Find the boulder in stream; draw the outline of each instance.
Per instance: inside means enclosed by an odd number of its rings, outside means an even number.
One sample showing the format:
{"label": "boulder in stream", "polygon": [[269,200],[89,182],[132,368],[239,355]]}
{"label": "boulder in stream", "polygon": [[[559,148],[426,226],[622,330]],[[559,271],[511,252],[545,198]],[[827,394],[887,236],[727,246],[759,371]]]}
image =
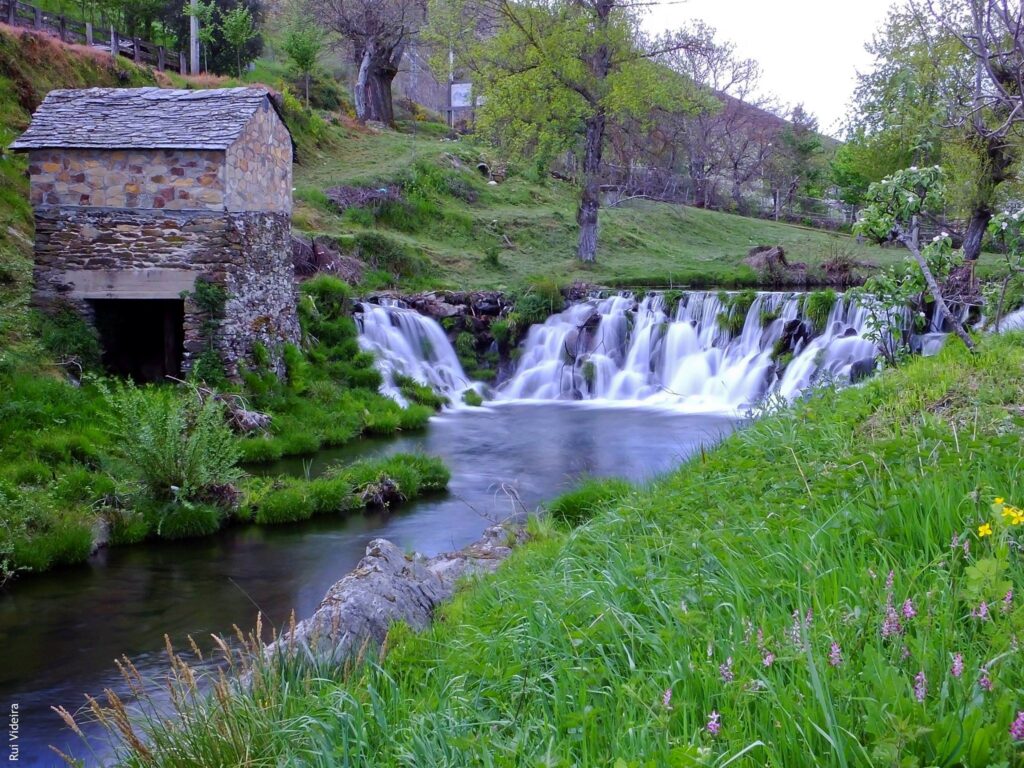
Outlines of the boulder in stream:
{"label": "boulder in stream", "polygon": [[407,554],[387,539],[374,539],[369,543],[365,555],[353,571],[331,587],[313,615],[297,624],[277,641],[267,647],[268,654],[308,649],[315,657],[326,660],[342,661],[358,653],[368,644],[378,648],[383,643],[392,624],[402,621],[415,630],[422,630],[429,625],[438,606],[452,596],[457,582],[464,576],[493,572],[518,544],[526,540],[525,530],[521,526],[497,525],[485,530],[481,539],[460,550],[430,558]]}

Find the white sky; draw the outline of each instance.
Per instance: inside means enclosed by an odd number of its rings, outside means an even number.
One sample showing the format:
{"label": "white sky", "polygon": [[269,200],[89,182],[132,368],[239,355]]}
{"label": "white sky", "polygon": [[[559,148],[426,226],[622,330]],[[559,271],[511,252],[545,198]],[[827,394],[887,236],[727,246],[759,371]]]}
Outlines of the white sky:
{"label": "white sky", "polygon": [[735,42],[737,56],[756,59],[762,67],[761,90],[790,105],[802,102],[818,119],[822,132],[838,137],[853,91],[856,71],[867,71],[872,60],[863,48],[881,25],[893,0],[688,0],[677,4],[653,6],[645,26],[652,32],[681,27],[698,18],[716,29],[718,40]]}

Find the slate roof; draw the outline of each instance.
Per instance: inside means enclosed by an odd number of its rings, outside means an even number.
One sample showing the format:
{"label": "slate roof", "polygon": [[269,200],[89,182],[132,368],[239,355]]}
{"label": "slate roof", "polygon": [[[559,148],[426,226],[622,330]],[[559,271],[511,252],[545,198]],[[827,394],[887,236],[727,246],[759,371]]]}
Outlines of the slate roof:
{"label": "slate roof", "polygon": [[33,115],[29,128],[9,148],[17,150],[56,148],[145,149],[151,148],[216,150],[225,150],[240,136],[249,120],[258,109],[270,107],[273,103],[266,90],[250,87],[204,90],[176,90],[147,87],[126,89],[98,88],[51,91]]}

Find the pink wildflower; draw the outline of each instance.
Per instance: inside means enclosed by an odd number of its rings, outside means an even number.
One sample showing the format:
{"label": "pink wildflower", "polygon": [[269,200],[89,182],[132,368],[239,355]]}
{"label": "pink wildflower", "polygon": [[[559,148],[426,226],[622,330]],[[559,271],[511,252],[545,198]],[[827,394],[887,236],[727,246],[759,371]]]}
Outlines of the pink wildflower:
{"label": "pink wildflower", "polygon": [[989,609],[988,605],[986,601],[982,601],[979,605],[977,609],[972,609],[971,616],[982,621],[990,620]]}
{"label": "pink wildflower", "polygon": [[902,614],[904,618],[908,620],[913,618],[918,614],[912,600],[908,597],[904,602],[902,608]]}
{"label": "pink wildflower", "polygon": [[927,694],[927,680],[924,671],[922,670],[915,676],[914,693],[915,697],[918,702],[923,702]]}
{"label": "pink wildflower", "polygon": [[798,648],[802,647],[802,632],[800,616],[798,611],[794,609],[792,616],[793,622],[788,633],[789,638],[792,644]]}
{"label": "pink wildflower", "polygon": [[834,641],[831,645],[829,656],[829,664],[833,667],[837,668],[843,665],[843,660],[841,648],[839,644]]}
{"label": "pink wildflower", "polygon": [[911,652],[909,648],[905,644],[902,649],[901,656],[901,661],[907,661],[911,656]]}
{"label": "pink wildflower", "polygon": [[1016,718],[1010,727],[1009,732],[1012,738],[1016,741],[1024,741],[1024,711],[1018,711]]}
{"label": "pink wildflower", "polygon": [[993,687],[993,684],[988,674],[987,669],[983,668],[981,670],[981,674],[978,681],[979,687],[983,690],[987,692],[991,691]]}
{"label": "pink wildflower", "polygon": [[720,714],[714,710],[710,713],[706,729],[709,734],[714,737],[718,735],[721,729]]}
{"label": "pink wildflower", "polygon": [[719,672],[724,683],[732,682],[734,678],[734,674],[732,670],[732,657],[728,657],[725,663],[724,663],[719,666]]}
{"label": "pink wildflower", "polygon": [[763,667],[769,668],[773,665],[775,658],[774,653],[769,650],[765,650],[762,660]]}
{"label": "pink wildflower", "polygon": [[887,598],[885,610],[885,618],[882,625],[881,634],[884,640],[885,639],[903,634],[903,627],[892,601],[891,592]]}
{"label": "pink wildflower", "polygon": [[1004,597],[1002,601],[1002,612],[1007,613],[1012,609],[1013,595],[1013,591],[1011,587]]}
{"label": "pink wildflower", "polygon": [[962,543],[963,552],[965,556],[970,556],[970,538],[965,537]]}
{"label": "pink wildflower", "polygon": [[664,691],[662,698],[662,706],[666,709],[671,709],[672,693],[671,686]]}
{"label": "pink wildflower", "polygon": [[759,627],[757,630],[757,645],[758,649],[764,649],[765,646],[763,629]]}
{"label": "pink wildflower", "polygon": [[952,676],[955,678],[960,678],[964,670],[964,666],[962,654],[956,653],[954,656],[950,671]]}
{"label": "pink wildflower", "polygon": [[894,571],[890,570],[886,578],[885,587],[887,591],[892,591],[894,584]]}
{"label": "pink wildflower", "polygon": [[950,546],[954,549],[958,548],[960,544],[959,539],[959,535],[955,533],[952,538]]}

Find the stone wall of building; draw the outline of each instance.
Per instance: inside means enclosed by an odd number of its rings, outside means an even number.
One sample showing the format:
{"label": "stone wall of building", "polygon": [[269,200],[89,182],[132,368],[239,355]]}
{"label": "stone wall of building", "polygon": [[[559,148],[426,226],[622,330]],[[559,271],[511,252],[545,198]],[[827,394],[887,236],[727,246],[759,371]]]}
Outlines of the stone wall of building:
{"label": "stone wall of building", "polygon": [[225,206],[225,153],[220,151],[174,150],[170,149],[136,150],[60,149],[37,149],[30,152],[31,201],[34,206],[60,206],[126,208],[150,208],[172,210],[223,210]]}
{"label": "stone wall of building", "polygon": [[232,211],[266,211],[290,213],[292,205],[292,145],[290,136],[283,122],[268,101],[253,115],[242,135],[226,152],[226,208]]}
{"label": "stone wall of building", "polygon": [[[36,209],[35,284],[34,302],[43,307],[65,301],[90,318],[89,299],[116,298],[174,299],[190,289],[199,277],[225,287],[228,297],[223,318],[219,319],[215,342],[230,375],[236,375],[239,363],[247,359],[256,340],[262,343],[276,358],[283,343],[298,343],[299,337],[291,262],[289,215],[284,213],[110,210],[41,207]],[[184,370],[205,347],[204,317],[192,301],[185,298]],[[157,276],[151,283],[141,279],[150,274]]]}

